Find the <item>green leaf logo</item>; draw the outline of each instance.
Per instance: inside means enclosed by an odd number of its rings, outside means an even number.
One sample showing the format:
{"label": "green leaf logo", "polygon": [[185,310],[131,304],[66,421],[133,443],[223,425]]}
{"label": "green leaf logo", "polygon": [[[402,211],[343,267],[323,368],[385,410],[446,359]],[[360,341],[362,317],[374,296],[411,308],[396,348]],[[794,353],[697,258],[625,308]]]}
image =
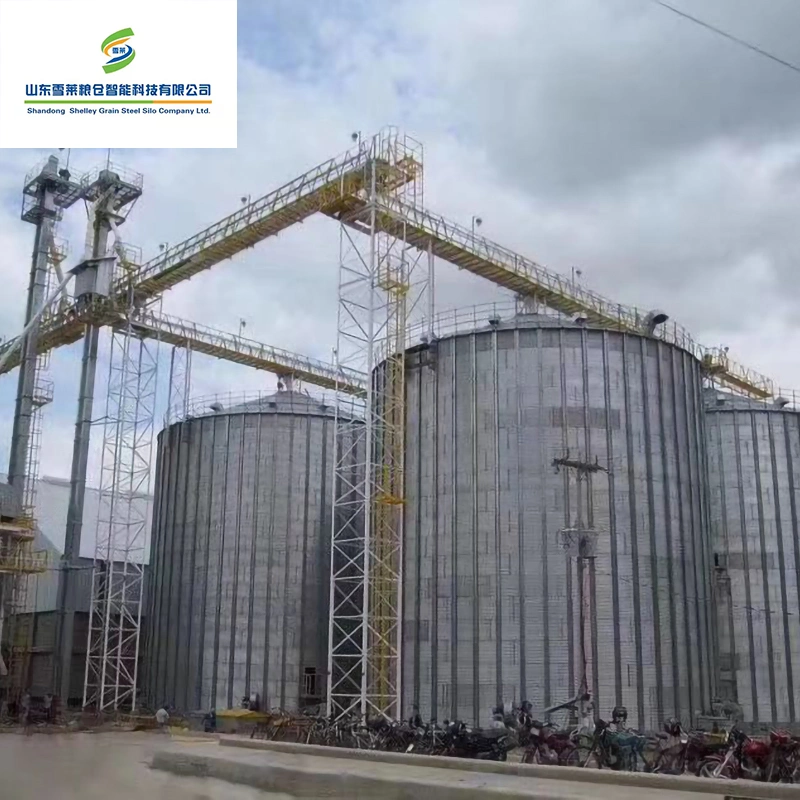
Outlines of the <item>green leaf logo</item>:
{"label": "green leaf logo", "polygon": [[131,28],[126,28],[113,33],[104,40],[101,47],[103,53],[111,59],[103,66],[104,73],[110,73],[121,69],[129,65],[133,60],[135,56],[135,50],[127,41],[134,35]]}

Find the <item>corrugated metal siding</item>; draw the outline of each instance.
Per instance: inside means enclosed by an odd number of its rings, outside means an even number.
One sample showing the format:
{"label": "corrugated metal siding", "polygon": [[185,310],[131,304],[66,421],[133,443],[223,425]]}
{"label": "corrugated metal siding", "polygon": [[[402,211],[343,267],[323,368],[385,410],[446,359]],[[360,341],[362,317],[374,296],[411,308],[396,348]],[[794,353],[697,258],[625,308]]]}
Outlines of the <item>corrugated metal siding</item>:
{"label": "corrugated metal siding", "polygon": [[[24,617],[24,624],[32,627],[28,641],[31,646],[26,685],[33,697],[42,697],[46,693],[52,691],[53,667],[53,656],[57,615],[55,611],[50,611]],[[73,651],[71,681],[69,698],[73,704],[82,699],[85,667],[85,658],[88,629],[88,613],[79,611],[75,616],[75,646]]]}
{"label": "corrugated metal siding", "polygon": [[244,695],[257,691],[266,707],[298,708],[304,667],[316,668],[322,688],[327,665],[330,505],[334,425],[332,416],[315,414],[311,405],[308,413],[271,412],[218,414],[174,424],[159,435],[152,557],[153,582],[149,602],[145,689],[151,701],[192,709],[237,705]]}
{"label": "corrugated metal siding", "polygon": [[[37,481],[36,502],[36,517],[37,527],[58,552],[63,552],[69,496],[69,480],[46,476]],[[87,487],[85,499],[80,555],[91,558],[94,554],[99,511],[99,490],[92,487]],[[152,505],[152,497],[140,494],[134,501],[138,513],[150,520]],[[145,550],[149,549],[149,524],[145,537]]]}
{"label": "corrugated metal siding", "polygon": [[[34,541],[34,548],[48,550],[49,569],[43,573],[32,575],[29,578],[26,606],[27,611],[47,612],[56,610],[58,584],[60,565],[60,554],[41,536]],[[89,612],[91,603],[93,561],[89,558],[80,558],[74,574],[75,608],[76,612]],[[149,581],[149,566],[144,567],[143,592],[146,597]],[[114,572],[119,579],[119,566]]]}
{"label": "corrugated metal siding", "polygon": [[709,562],[699,364],[691,355],[657,341],[612,332],[550,325],[501,329],[450,338],[409,357],[404,574],[404,711],[418,704],[423,715],[485,723],[491,707],[500,701],[529,699],[538,710],[574,696],[581,676],[577,564],[561,548],[558,531],[575,520],[577,494],[574,473],[554,470],[552,459],[567,456],[600,463],[609,473],[594,476],[592,486],[594,526],[600,531],[591,582],[594,663],[593,690],[601,714],[608,715],[615,704],[626,705],[633,723],[648,728],[674,713],[686,720],[710,701],[712,675]]}
{"label": "corrugated metal siding", "polygon": [[710,493],[713,546],[716,558],[717,622],[720,655],[721,691],[741,705],[746,721],[776,724],[797,722],[800,711],[800,626],[798,622],[800,571],[800,549],[797,516],[800,467],[800,416],[793,412],[729,402],[709,393],[706,420],[709,456]]}

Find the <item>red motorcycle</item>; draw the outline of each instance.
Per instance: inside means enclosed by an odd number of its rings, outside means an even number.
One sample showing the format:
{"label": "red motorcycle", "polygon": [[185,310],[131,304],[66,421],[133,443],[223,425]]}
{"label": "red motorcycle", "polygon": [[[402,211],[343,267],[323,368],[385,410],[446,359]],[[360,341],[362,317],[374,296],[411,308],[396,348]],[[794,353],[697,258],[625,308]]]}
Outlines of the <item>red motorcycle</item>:
{"label": "red motorcycle", "polygon": [[776,782],[797,783],[800,778],[800,743],[787,732],[772,730],[770,736],[771,752],[764,771],[763,779],[767,782]]}
{"label": "red motorcycle", "polygon": [[741,778],[759,781],[774,782],[794,782],[800,773],[800,762],[798,762],[798,742],[785,732],[771,731],[768,739],[752,739],[735,727],[728,733],[728,746],[725,752],[706,756],[700,765],[699,774],[706,777],[733,779]]}
{"label": "red motorcycle", "polygon": [[698,774],[703,777],[734,779],[738,778],[740,774],[740,766],[743,756],[744,747],[751,740],[741,731],[735,727],[728,732],[727,747],[723,752],[707,754],[699,764]]}
{"label": "red motorcycle", "polygon": [[522,763],[570,766],[580,766],[580,757],[578,749],[573,737],[569,731],[556,729],[554,725],[543,723],[537,720],[533,720],[530,726],[528,744],[523,753]]}
{"label": "red motorcycle", "polygon": [[754,780],[764,780],[771,762],[773,749],[769,740],[753,739],[747,737],[742,747],[739,765],[739,777]]}

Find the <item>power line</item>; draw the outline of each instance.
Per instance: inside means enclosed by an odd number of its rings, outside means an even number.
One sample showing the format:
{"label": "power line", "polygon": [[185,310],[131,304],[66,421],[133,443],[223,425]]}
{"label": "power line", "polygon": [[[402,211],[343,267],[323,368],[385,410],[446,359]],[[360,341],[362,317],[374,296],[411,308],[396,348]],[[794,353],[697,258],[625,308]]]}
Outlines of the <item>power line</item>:
{"label": "power line", "polygon": [[664,8],[715,33],[731,41],[796,72],[800,74],[800,67],[792,63],[774,55],[747,41],[737,37],[715,26],[689,14],[671,5],[663,0],[651,0],[651,1]]}

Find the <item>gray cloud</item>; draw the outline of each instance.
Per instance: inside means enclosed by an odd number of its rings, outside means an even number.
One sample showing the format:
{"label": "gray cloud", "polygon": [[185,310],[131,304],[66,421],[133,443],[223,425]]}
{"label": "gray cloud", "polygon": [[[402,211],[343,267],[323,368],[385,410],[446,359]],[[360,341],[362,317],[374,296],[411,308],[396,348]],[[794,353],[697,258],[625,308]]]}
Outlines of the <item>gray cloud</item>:
{"label": "gray cloud", "polygon": [[[492,5],[446,0],[435,4],[421,4],[415,18],[420,36],[428,35],[428,52],[436,70],[430,78],[463,100],[448,107],[467,140],[489,148],[510,180],[521,181],[533,191],[577,192],[624,177],[666,157],[716,140],[733,140],[759,148],[764,141],[795,130],[800,116],[798,75],[745,50],[644,0],[568,0],[558,3],[501,1]],[[764,4],[707,1],[689,4],[692,11],[790,58],[800,58],[794,32],[800,24],[800,5],[787,1]]]}
{"label": "gray cloud", "polygon": [[[564,273],[579,265],[585,282],[614,299],[646,307],[660,306],[688,325],[701,342],[728,344],[746,363],[772,374],[784,385],[800,385],[800,370],[790,355],[798,341],[795,267],[800,241],[794,219],[800,185],[799,76],[743,50],[643,0],[498,0],[490,4],[469,0],[399,0],[395,4],[241,3],[239,148],[235,151],[121,151],[114,158],[145,174],[145,194],[122,230],[151,257],[161,242],[176,243],[238,208],[241,196],[257,197],[348,146],[352,130],[370,133],[386,123],[398,123],[426,143],[426,204],[468,225],[473,213],[484,217],[483,233]],[[248,335],[279,346],[327,359],[335,335],[338,229],[330,219],[314,218],[165,294],[163,310],[233,331],[246,318]],[[14,334],[20,324],[32,230],[17,219],[22,175],[44,152],[0,151],[0,274],[8,290],[0,294],[0,335]],[[789,0],[775,0],[767,7],[738,0],[692,2],[691,11],[790,59],[800,60],[795,35],[800,18],[800,6]],[[67,475],[79,347],[54,356],[53,368],[60,390],[44,442],[45,469]],[[508,300],[507,293],[443,264],[437,264],[437,298],[441,307]],[[274,387],[272,377],[197,357],[194,376],[195,393]],[[76,208],[62,226],[78,256],[82,240],[83,211]],[[105,157],[101,152],[73,152],[74,164],[87,167]],[[0,379],[0,401],[9,409],[15,380]]]}

